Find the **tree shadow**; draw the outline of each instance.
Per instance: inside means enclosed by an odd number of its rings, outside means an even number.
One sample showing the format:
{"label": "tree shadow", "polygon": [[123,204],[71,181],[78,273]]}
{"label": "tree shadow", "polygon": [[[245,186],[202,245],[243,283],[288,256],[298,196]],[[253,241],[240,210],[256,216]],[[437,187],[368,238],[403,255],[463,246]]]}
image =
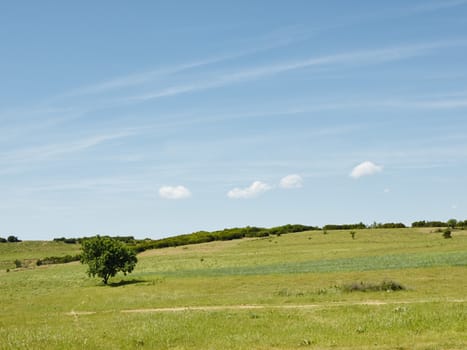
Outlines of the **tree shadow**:
{"label": "tree shadow", "polygon": [[108,286],[113,287],[118,287],[128,285],[137,284],[146,282],[148,281],[143,280],[133,279],[131,280],[120,280],[120,282],[116,282],[108,283]]}

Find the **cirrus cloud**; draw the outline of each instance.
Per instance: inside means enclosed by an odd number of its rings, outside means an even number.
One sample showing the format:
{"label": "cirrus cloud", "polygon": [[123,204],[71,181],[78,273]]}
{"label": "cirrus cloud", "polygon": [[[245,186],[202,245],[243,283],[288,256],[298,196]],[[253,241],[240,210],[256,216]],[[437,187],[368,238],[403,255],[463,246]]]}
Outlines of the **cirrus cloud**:
{"label": "cirrus cloud", "polygon": [[382,171],[384,167],[374,164],[373,162],[369,161],[365,161],[354,167],[350,174],[350,176],[356,179],[360,178],[360,177],[373,175]]}
{"label": "cirrus cloud", "polygon": [[301,188],[303,185],[303,179],[300,175],[296,174],[292,174],[284,177],[280,180],[279,186],[284,189],[286,189]]}
{"label": "cirrus cloud", "polygon": [[259,195],[272,189],[273,188],[269,185],[260,181],[254,181],[249,187],[243,188],[235,188],[231,190],[227,193],[227,196],[232,199],[245,199],[257,197]]}
{"label": "cirrus cloud", "polygon": [[164,186],[159,189],[159,193],[160,197],[167,199],[183,199],[191,197],[191,193],[190,190],[183,186],[179,185],[180,186]]}

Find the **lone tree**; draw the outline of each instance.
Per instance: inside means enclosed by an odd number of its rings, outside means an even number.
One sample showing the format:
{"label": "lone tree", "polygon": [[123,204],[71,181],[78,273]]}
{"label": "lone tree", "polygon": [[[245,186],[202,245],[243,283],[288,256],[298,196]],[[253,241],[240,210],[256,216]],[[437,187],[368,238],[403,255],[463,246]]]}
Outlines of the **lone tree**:
{"label": "lone tree", "polygon": [[457,226],[458,222],[456,219],[449,219],[447,222],[448,227],[452,228],[453,229]]}
{"label": "lone tree", "polygon": [[21,242],[21,240],[19,240],[17,236],[10,235],[9,237],[8,235],[7,241],[11,243]]}
{"label": "lone tree", "polygon": [[88,265],[88,275],[92,277],[97,276],[103,279],[104,284],[107,284],[109,278],[115,276],[120,270],[125,275],[132,272],[137,262],[136,253],[125,245],[124,243],[109,237],[103,237],[97,236],[89,239],[85,239],[82,243],[81,263]]}

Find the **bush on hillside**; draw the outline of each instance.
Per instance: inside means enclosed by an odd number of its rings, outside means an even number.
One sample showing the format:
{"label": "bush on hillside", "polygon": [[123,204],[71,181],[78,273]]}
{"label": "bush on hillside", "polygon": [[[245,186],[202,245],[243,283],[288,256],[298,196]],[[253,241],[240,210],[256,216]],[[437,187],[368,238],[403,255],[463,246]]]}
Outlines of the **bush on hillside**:
{"label": "bush on hillside", "polygon": [[397,282],[390,280],[385,280],[378,284],[369,283],[361,282],[355,282],[348,284],[342,285],[342,289],[347,292],[351,292],[358,291],[362,292],[371,291],[397,291],[406,290],[406,287]]}
{"label": "bush on hillside", "polygon": [[449,239],[452,238],[452,233],[450,229],[447,229],[443,231],[443,234],[442,234],[445,239]]}
{"label": "bush on hillside", "polygon": [[57,257],[58,256],[47,257],[37,260],[36,263],[37,266],[45,265],[58,264],[62,264],[71,262],[76,261],[80,261],[82,255],[78,254],[73,256],[72,255],[68,255]]}

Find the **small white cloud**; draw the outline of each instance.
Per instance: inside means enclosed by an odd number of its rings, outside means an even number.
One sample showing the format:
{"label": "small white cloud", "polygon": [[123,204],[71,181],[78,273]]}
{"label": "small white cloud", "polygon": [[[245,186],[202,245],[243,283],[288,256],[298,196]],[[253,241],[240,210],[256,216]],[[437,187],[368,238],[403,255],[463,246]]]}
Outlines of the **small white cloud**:
{"label": "small white cloud", "polygon": [[392,191],[388,188],[386,188],[382,191],[385,193],[389,193]]}
{"label": "small white cloud", "polygon": [[190,190],[185,187],[180,185],[181,186],[164,186],[159,189],[159,193],[160,197],[167,199],[183,199],[191,197],[191,193]]}
{"label": "small white cloud", "polygon": [[364,176],[368,176],[373,175],[382,171],[383,167],[377,165],[370,161],[365,161],[353,168],[352,173],[351,171],[350,176],[356,179],[361,177]]}
{"label": "small white cloud", "polygon": [[301,176],[296,174],[292,174],[284,177],[280,180],[280,182],[279,186],[282,188],[286,189],[301,188],[303,185],[303,180]]}
{"label": "small white cloud", "polygon": [[273,188],[269,185],[260,181],[254,181],[249,187],[241,189],[242,188],[235,188],[229,191],[227,194],[228,197],[234,199],[246,199],[255,197]]}
{"label": "small white cloud", "polygon": [[453,209],[457,209],[457,206],[458,205],[454,204],[450,207]]}

